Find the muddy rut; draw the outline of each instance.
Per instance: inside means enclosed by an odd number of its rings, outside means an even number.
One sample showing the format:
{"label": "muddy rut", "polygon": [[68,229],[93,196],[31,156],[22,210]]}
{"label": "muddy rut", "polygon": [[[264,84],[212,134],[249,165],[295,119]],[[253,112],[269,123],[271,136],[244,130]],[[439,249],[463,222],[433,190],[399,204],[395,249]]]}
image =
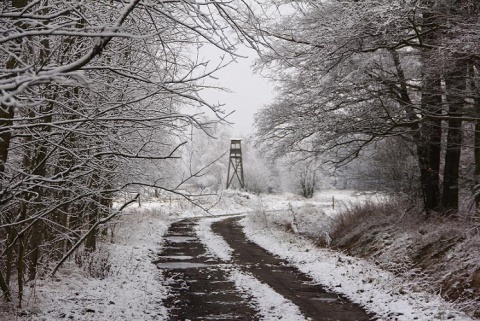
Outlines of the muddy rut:
{"label": "muddy rut", "polygon": [[327,291],[286,262],[276,258],[262,248],[247,240],[238,222],[239,218],[229,218],[212,224],[212,230],[223,237],[234,251],[232,262],[225,263],[211,257],[195,235],[194,226],[196,221],[192,219],[183,220],[170,225],[163,251],[155,263],[168,281],[170,290],[169,298],[163,303],[169,310],[169,320],[261,320],[248,293],[241,292],[236,289],[234,283],[228,280],[228,271],[233,267],[249,273],[298,306],[303,315],[310,320],[334,321],[373,320],[374,316],[368,314],[357,305],[336,294]]}

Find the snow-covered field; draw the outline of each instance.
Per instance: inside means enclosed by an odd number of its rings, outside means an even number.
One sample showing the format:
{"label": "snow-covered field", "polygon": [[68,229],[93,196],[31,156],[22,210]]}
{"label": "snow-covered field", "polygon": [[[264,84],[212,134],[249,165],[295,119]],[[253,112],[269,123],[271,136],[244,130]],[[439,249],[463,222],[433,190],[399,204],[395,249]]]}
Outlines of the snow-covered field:
{"label": "snow-covered field", "polygon": [[[104,243],[96,265],[92,263],[91,268],[105,274],[104,278],[90,278],[84,270],[72,263],[65,265],[55,277],[47,277],[31,287],[24,310],[0,313],[0,320],[168,320],[168,312],[162,305],[162,299],[168,295],[168,280],[162,280],[156,267],[152,262],[161,249],[163,236],[172,220],[177,220],[186,217],[202,217],[196,227],[196,234],[212,255],[226,262],[230,260],[232,250],[222,238],[212,232],[210,227],[213,222],[222,218],[216,215],[241,214],[247,215],[242,221],[247,235],[250,239],[278,256],[287,260],[318,282],[336,292],[341,293],[377,315],[383,320],[472,320],[435,294],[417,293],[404,286],[403,281],[365,261],[336,252],[316,247],[311,240],[291,233],[298,229],[306,230],[313,226],[317,229],[347,203],[363,201],[369,198],[377,199],[378,195],[354,195],[352,191],[327,191],[309,200],[293,195],[279,195],[260,197],[238,192],[225,192],[220,200],[203,200],[202,206],[216,205],[208,214],[195,207],[181,201],[163,203],[155,202],[143,202],[141,208],[134,204],[116,225],[114,243]],[[280,315],[287,320],[300,320],[304,319],[295,305],[252,276],[233,267],[229,271],[229,277],[241,291],[248,293],[264,320],[277,320]],[[292,226],[289,233],[285,226]],[[109,261],[102,261],[101,257],[106,257]],[[312,215],[299,215],[306,212]]]}

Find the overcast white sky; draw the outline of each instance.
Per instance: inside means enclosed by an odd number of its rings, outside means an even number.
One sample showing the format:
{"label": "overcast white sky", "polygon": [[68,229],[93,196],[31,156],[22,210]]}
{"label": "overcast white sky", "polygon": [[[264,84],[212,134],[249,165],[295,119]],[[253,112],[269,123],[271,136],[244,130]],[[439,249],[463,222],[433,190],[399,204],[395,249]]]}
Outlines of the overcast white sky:
{"label": "overcast white sky", "polygon": [[[215,91],[203,92],[202,97],[213,104],[218,102],[226,104],[224,108],[227,112],[236,111],[227,119],[235,124],[232,125],[232,136],[246,136],[253,132],[253,115],[264,105],[272,101],[273,97],[273,84],[266,79],[257,74],[254,74],[251,66],[256,57],[256,52],[247,48],[242,48],[238,53],[249,57],[245,59],[239,57],[236,63],[234,62],[216,73],[217,80],[212,80],[212,84],[231,89],[231,93]],[[218,60],[219,50],[206,50],[204,53],[205,57],[213,62]]]}

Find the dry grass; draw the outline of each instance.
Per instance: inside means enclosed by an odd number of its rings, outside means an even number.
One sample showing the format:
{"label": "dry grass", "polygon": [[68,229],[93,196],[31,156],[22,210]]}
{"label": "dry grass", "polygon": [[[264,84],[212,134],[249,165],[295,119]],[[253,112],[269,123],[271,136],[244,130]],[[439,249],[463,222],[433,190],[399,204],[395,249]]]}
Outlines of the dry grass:
{"label": "dry grass", "polygon": [[90,276],[94,278],[103,279],[109,276],[111,271],[111,262],[110,253],[106,250],[101,248],[96,251],[92,253],[86,252],[85,251],[77,253],[75,257],[75,263],[84,271]]}
{"label": "dry grass", "polygon": [[331,222],[330,235],[332,239],[331,246],[353,255],[365,258],[403,277],[413,290],[423,290],[440,293],[446,299],[457,303],[459,307],[474,317],[480,317],[480,252],[480,226],[479,222],[464,216],[449,218],[439,214],[426,218],[418,209],[404,210],[405,206],[400,200],[392,200],[385,203],[375,203],[369,202],[351,206]]}

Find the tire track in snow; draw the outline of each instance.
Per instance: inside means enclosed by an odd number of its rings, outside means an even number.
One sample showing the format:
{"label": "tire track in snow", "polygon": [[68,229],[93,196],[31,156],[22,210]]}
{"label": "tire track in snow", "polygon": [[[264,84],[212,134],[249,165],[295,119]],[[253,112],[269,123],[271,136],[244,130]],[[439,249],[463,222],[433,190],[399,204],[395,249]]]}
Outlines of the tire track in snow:
{"label": "tire track in snow", "polygon": [[242,272],[236,269],[231,269],[229,279],[234,282],[236,287],[247,294],[252,296],[255,306],[259,310],[259,314],[262,316],[262,320],[267,321],[287,320],[292,321],[304,321],[308,320],[302,314],[298,306],[275,291],[267,285],[261,282],[252,275]]}
{"label": "tire track in snow", "polygon": [[256,311],[252,308],[251,304],[237,288],[234,283],[229,280],[227,271],[225,271],[223,262],[209,255],[205,247],[199,240],[194,230],[197,221],[192,219],[187,219],[172,223],[167,234],[164,238],[165,242],[162,252],[154,262],[161,271],[163,278],[167,281],[168,295],[163,303],[168,310],[168,320],[239,320],[249,321],[258,320]]}
{"label": "tire track in snow", "polygon": [[[307,320],[302,314],[298,306],[275,291],[269,286],[261,282],[250,274],[241,271],[233,266],[229,267],[225,267],[230,281],[234,282],[235,286],[247,296],[251,298],[254,307],[265,321],[274,321],[282,319],[292,321],[303,321]],[[233,250],[223,238],[223,237],[213,232],[210,224],[226,219],[224,216],[220,218],[208,218],[199,220],[194,229],[200,241],[214,257],[218,258],[226,262],[231,261]]]}
{"label": "tire track in snow", "polygon": [[[299,308],[303,315],[312,320],[342,320],[346,321],[373,320],[375,316],[367,313],[361,307],[342,296],[326,289],[314,281],[289,263],[274,256],[261,247],[247,240],[239,223],[239,218],[229,218],[212,224],[212,230],[225,238],[225,240],[234,251],[232,263],[236,264],[260,281],[270,287],[285,298],[289,300]],[[274,247],[276,242],[269,245]]]}

